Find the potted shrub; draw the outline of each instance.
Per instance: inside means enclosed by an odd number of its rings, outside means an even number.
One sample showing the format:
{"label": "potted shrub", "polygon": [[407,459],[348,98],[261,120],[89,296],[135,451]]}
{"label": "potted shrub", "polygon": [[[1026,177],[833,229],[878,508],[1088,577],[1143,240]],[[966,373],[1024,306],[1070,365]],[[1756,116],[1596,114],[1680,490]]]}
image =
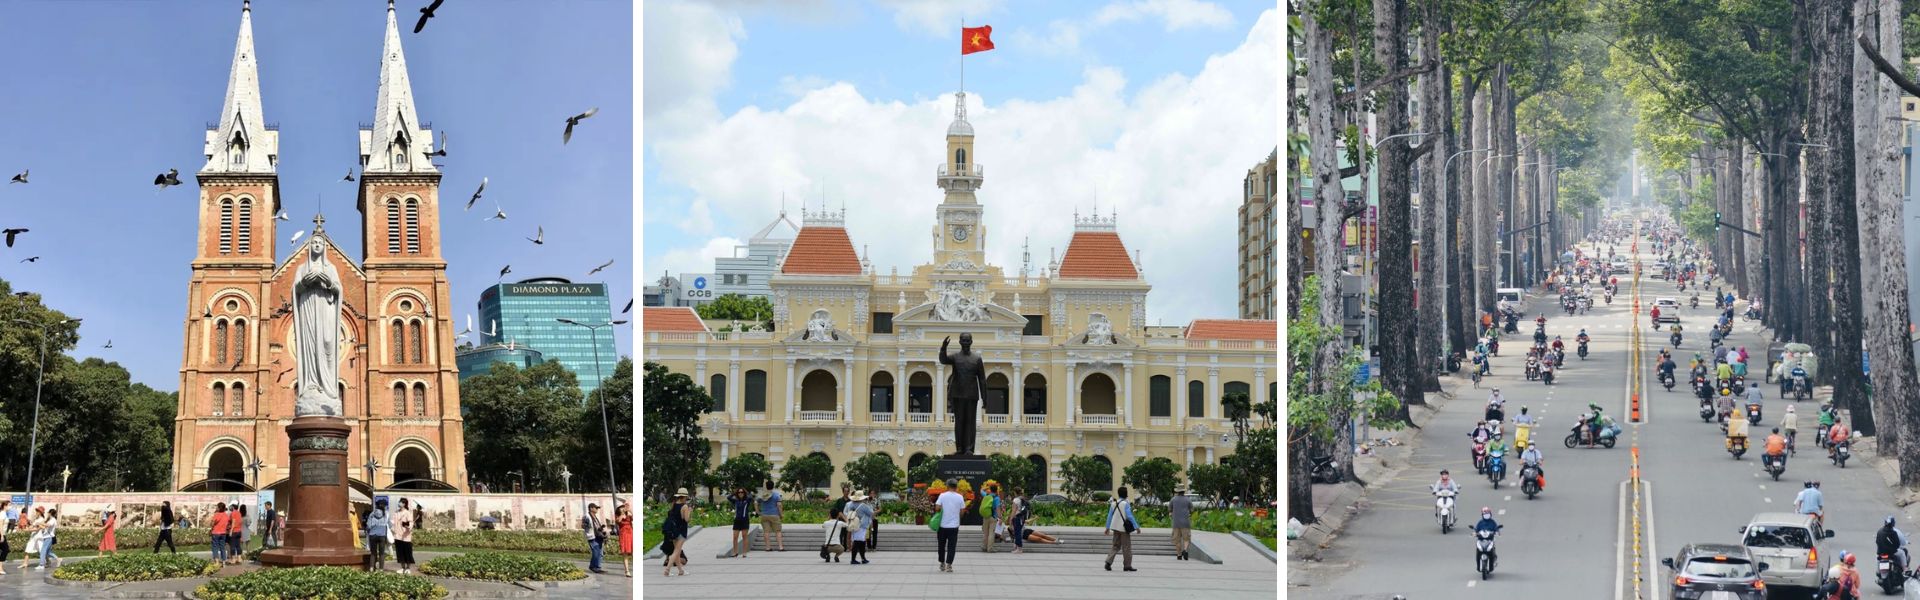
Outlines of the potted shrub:
{"label": "potted shrub", "polygon": [[915,524],[925,526],[928,517],[932,512],[933,493],[928,489],[928,483],[916,483],[912,485],[913,492],[905,495],[909,506],[915,516]]}

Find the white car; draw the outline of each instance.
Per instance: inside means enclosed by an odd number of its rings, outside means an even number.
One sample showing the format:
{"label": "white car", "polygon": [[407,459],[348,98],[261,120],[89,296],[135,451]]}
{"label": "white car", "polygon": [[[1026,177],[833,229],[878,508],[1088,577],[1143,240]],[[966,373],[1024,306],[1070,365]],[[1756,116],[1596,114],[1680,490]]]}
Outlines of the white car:
{"label": "white car", "polygon": [[1680,305],[1677,299],[1666,297],[1656,299],[1655,308],[1660,311],[1660,316],[1655,321],[1656,324],[1663,323],[1678,323],[1680,320],[1679,313]]}

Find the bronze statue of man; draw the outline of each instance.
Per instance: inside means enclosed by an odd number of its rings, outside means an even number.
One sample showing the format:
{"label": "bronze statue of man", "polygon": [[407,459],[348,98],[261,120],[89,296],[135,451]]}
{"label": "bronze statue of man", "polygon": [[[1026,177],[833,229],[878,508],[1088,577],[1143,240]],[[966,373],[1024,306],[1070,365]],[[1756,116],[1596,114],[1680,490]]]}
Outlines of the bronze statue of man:
{"label": "bronze statue of man", "polygon": [[980,355],[970,351],[972,337],[970,333],[962,333],[960,337],[960,353],[950,355],[947,350],[952,338],[943,339],[938,361],[942,364],[952,365],[952,373],[948,385],[947,400],[955,418],[955,436],[956,452],[951,456],[973,456],[978,405],[984,384],[984,370]]}

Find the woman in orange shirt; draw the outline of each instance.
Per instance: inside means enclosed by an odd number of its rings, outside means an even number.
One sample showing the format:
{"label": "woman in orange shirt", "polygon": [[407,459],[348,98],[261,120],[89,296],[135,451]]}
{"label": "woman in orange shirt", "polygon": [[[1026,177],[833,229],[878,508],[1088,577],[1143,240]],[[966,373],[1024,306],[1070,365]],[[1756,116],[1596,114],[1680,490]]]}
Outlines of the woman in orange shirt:
{"label": "woman in orange shirt", "polygon": [[224,564],[228,563],[226,555],[228,549],[227,540],[227,532],[229,517],[226,504],[222,502],[216,505],[214,514],[210,519],[210,530],[213,562]]}

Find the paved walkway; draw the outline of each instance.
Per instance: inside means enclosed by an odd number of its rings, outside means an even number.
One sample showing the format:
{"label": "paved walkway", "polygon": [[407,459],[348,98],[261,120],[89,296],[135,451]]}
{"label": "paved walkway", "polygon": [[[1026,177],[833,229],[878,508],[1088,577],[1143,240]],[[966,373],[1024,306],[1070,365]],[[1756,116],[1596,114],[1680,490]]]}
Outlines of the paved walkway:
{"label": "paved walkway", "polygon": [[[751,552],[747,558],[714,559],[729,546],[725,529],[709,529],[689,541],[687,576],[661,577],[661,560],[651,560],[639,574],[644,577],[642,595],[649,599],[774,598],[842,600],[864,598],[985,598],[1132,599],[1202,598],[1215,599],[1254,598],[1269,600],[1278,596],[1278,565],[1228,534],[1194,531],[1193,540],[1224,560],[1220,565],[1162,557],[1135,556],[1135,572],[1124,572],[1117,563],[1112,572],[1103,570],[1104,555],[979,553],[977,536],[970,552],[963,538],[954,573],[940,573],[933,552],[870,552],[871,564],[823,563],[818,556],[818,545],[806,547],[788,530],[789,552]],[[1088,529],[1080,528],[1041,526],[1046,531]]]}
{"label": "paved walkway", "polygon": [[[110,587],[95,587],[63,585],[50,582],[51,570],[19,569],[17,559],[8,561],[6,576],[0,576],[0,599],[45,600],[78,600],[92,598],[184,598],[186,593],[206,582],[209,578],[197,578],[128,583]],[[475,597],[585,598],[605,600],[628,600],[633,598],[633,580],[622,575],[618,560],[603,565],[609,575],[590,575],[586,582],[532,592],[514,585],[458,580],[435,579],[456,596]],[[222,567],[220,576],[230,576],[261,568],[256,565]],[[423,561],[453,553],[419,551],[416,557]],[[186,553],[210,559],[210,551]],[[81,557],[67,560],[68,565],[94,557]],[[585,560],[571,561],[584,570],[588,564]],[[389,562],[389,570],[396,568]]]}

